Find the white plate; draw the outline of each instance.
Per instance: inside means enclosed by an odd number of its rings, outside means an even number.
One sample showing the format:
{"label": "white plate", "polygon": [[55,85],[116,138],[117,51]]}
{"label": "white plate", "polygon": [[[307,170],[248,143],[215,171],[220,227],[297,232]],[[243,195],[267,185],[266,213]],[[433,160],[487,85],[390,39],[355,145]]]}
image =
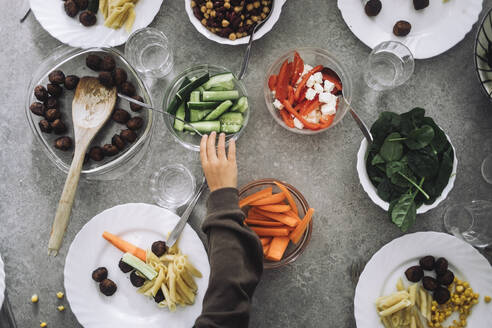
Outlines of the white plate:
{"label": "white plate", "polygon": [[[179,219],[177,215],[165,209],[150,204],[125,204],[108,209],[97,215],[86,224],[76,236],[70,247],[66,260],[64,274],[64,283],[68,301],[73,312],[82,326],[86,328],[119,327],[133,327],[160,328],[164,326],[176,328],[188,328],[193,326],[194,322],[201,312],[203,299],[208,283],[210,269],[207,255],[201,240],[188,224],[183,231],[179,244],[181,250],[202,273],[203,278],[196,278],[198,292],[195,302],[192,306],[180,307],[173,313],[166,309],[157,307],[156,303],[148,297],[138,294],[129,279],[129,274],[124,274],[117,265],[123,253],[102,238],[102,233],[106,230],[144,249],[148,249],[154,241],[165,239],[166,234],[171,231]],[[108,297],[101,294],[97,284],[91,278],[92,270],[104,265],[109,271],[108,277],[116,283],[118,288],[114,296]]]}
{"label": "white plate", "polygon": [[363,270],[356,288],[354,303],[354,314],[358,328],[383,328],[373,301],[378,297],[395,292],[397,279],[402,277],[406,285],[410,284],[404,276],[404,272],[409,266],[417,265],[420,258],[427,255],[438,257],[444,257],[448,260],[450,269],[459,279],[468,281],[475,292],[480,294],[479,304],[473,307],[471,314],[467,319],[468,327],[478,328],[483,327],[489,327],[492,320],[491,304],[486,304],[483,300],[483,295],[492,295],[492,268],[487,260],[474,248],[465,242],[445,233],[433,232],[418,232],[398,238],[385,245],[372,257]]}
{"label": "white plate", "polygon": [[4,302],[5,292],[5,279],[4,264],[0,255],[0,308],[2,308],[3,300]]}
{"label": "white plate", "polygon": [[[117,30],[112,29],[104,26],[104,19],[100,11],[97,14],[97,22],[94,26],[88,27],[83,26],[79,21],[78,16],[71,18],[65,13],[64,6],[64,2],[60,0],[30,0],[31,9],[43,28],[60,41],[71,46],[80,48],[101,47],[112,47],[120,45],[126,42],[130,34],[126,31],[124,27]],[[152,21],[160,9],[163,0],[139,0],[135,8],[136,18],[131,32],[148,26]]]}
{"label": "white plate", "polygon": [[[201,23],[194,15],[191,6],[191,0],[185,0],[185,8],[191,23],[192,23],[197,30],[208,39],[216,42],[222,44],[232,45],[247,44],[249,40],[249,35],[245,37],[237,39],[233,41],[227,38],[221,37],[215,34],[210,31],[204,26]],[[259,39],[271,30],[280,17],[281,11],[283,6],[287,0],[275,0],[274,8],[272,14],[262,27],[261,26],[254,36],[254,40]]]}
{"label": "white plate", "polygon": [[[372,49],[381,42],[391,40],[397,40],[403,43],[409,48],[416,59],[423,59],[433,57],[443,53],[451,48],[463,39],[477,20],[482,9],[482,0],[450,0],[445,3],[441,0],[431,0],[429,7],[418,11],[414,9],[412,0],[382,0],[382,9],[377,17],[369,17],[365,14],[364,5],[365,1],[357,0],[338,0],[338,6],[346,23],[353,33],[364,43]],[[411,23],[412,27],[410,34],[405,37],[398,37],[393,34],[393,25],[400,20],[405,20]]]}
{"label": "white plate", "polygon": [[[377,193],[377,188],[373,184],[368,175],[366,165],[366,155],[368,147],[367,140],[364,138],[361,143],[357,156],[357,170],[360,182],[364,190],[373,202],[387,212],[389,208],[389,203],[380,198]],[[446,135],[453,149],[454,157],[452,173],[448,183],[438,198],[431,205],[423,204],[417,209],[417,214],[422,214],[438,206],[441,202],[445,200],[451,190],[453,189],[456,178],[457,166],[458,161],[456,155],[456,151],[448,136]]]}

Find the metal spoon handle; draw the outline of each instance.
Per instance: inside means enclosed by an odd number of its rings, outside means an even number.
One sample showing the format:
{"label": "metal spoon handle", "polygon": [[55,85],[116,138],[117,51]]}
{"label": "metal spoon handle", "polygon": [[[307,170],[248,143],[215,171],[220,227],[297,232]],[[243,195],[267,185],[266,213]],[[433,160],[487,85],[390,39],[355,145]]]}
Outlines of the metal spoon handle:
{"label": "metal spoon handle", "polygon": [[242,63],[240,71],[238,75],[238,80],[241,80],[244,76],[248,66],[249,62],[250,55],[254,37],[254,34],[258,25],[253,29],[253,30],[250,36],[249,41],[244,54]]}
{"label": "metal spoon handle", "polygon": [[363,134],[367,140],[369,144],[372,144],[373,140],[371,133],[367,126],[358,115],[352,107],[345,97],[342,96],[344,101],[347,105],[349,107],[349,111],[351,115],[357,124]]}

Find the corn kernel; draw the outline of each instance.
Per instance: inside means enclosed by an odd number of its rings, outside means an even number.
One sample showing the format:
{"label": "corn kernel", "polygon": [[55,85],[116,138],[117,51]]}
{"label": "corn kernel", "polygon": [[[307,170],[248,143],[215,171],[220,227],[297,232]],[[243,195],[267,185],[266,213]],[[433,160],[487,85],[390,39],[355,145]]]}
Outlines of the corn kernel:
{"label": "corn kernel", "polygon": [[236,36],[235,33],[231,33],[229,36],[229,39],[233,41],[236,40]]}
{"label": "corn kernel", "polygon": [[40,325],[41,328],[43,328],[47,327],[47,323],[45,322],[41,322]]}
{"label": "corn kernel", "polygon": [[196,7],[196,2],[192,0],[191,2],[191,6],[192,8]]}
{"label": "corn kernel", "polygon": [[60,311],[61,312],[65,310],[65,307],[62,305],[61,305],[57,307],[58,311]]}
{"label": "corn kernel", "polygon": [[62,292],[57,292],[56,296],[57,296],[58,299],[62,299],[64,297],[64,293]]}
{"label": "corn kernel", "polygon": [[31,296],[31,302],[33,303],[37,303],[39,300],[39,298],[37,294],[35,294]]}
{"label": "corn kernel", "polygon": [[253,4],[254,8],[259,8],[260,6],[260,1],[255,1]]}
{"label": "corn kernel", "polygon": [[230,9],[231,6],[229,2],[227,0],[224,4],[224,8],[229,9]]}
{"label": "corn kernel", "polygon": [[490,296],[485,296],[484,299],[485,303],[490,303],[492,299],[491,298]]}
{"label": "corn kernel", "polygon": [[207,1],[206,4],[206,8],[210,8],[209,9],[213,8],[213,4],[212,1]]}

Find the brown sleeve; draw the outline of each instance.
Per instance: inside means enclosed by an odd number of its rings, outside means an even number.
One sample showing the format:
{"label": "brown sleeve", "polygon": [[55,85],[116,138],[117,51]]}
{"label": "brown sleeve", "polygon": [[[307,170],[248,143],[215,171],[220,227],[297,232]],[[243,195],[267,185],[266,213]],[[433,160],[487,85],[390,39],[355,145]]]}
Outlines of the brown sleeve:
{"label": "brown sleeve", "polygon": [[263,269],[263,260],[262,247],[258,237],[248,228],[243,226],[244,214],[238,206],[238,191],[234,188],[225,188],[214,191],[210,194],[207,204],[208,213],[202,227],[208,238],[208,249],[211,271],[208,288],[204,298],[202,313],[195,323],[196,328],[205,328],[233,327],[237,328],[248,327],[251,302],[252,295],[260,279]]}

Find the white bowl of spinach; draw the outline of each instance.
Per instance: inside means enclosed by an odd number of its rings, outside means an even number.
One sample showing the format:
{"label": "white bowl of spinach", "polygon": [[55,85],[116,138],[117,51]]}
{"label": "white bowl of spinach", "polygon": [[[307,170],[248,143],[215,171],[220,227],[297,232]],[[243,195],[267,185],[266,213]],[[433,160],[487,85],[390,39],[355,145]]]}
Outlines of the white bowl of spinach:
{"label": "white bowl of spinach", "polygon": [[390,218],[403,232],[415,223],[416,214],[422,214],[437,206],[445,199],[453,187],[456,175],[457,161],[455,150],[447,136],[431,117],[425,117],[425,110],[421,108],[415,108],[405,114],[398,114],[391,112],[383,112],[372,126],[371,131],[374,141],[370,146],[364,138],[359,149],[357,168],[360,181],[365,191],[373,202],[388,212]]}

